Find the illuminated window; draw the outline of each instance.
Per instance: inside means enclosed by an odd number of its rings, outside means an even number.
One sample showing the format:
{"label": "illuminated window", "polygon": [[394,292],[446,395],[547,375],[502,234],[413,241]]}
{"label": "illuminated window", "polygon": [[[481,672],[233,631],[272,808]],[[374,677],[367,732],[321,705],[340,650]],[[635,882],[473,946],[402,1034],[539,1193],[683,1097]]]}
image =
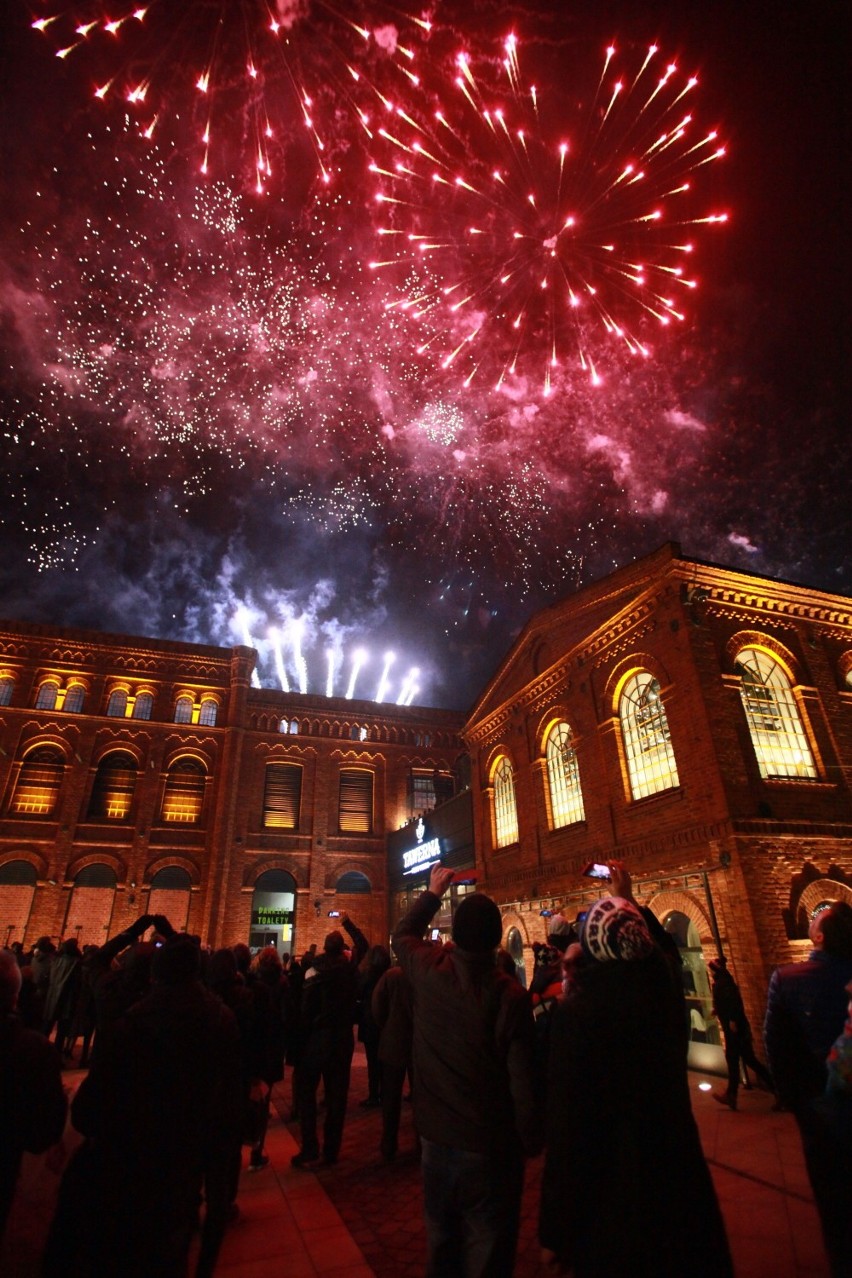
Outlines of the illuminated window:
{"label": "illuminated window", "polygon": [[15,682],[13,678],[7,676],[0,679],[0,706],[7,706],[11,704],[12,698],[14,692]]}
{"label": "illuminated window", "polygon": [[22,763],[10,808],[12,814],[20,815],[51,816],[57,805],[64,768],[63,755],[54,747],[39,747],[28,754]]}
{"label": "illuminated window", "polygon": [[340,775],[339,798],[339,829],[341,833],[368,834],[372,832],[373,818],[373,772],[362,769],[342,769]]}
{"label": "illuminated window", "polygon": [[111,692],[108,700],[107,709],[107,717],[125,717],[127,708],[128,695],[126,690],[120,689],[116,689]]}
{"label": "illuminated window", "polygon": [[761,776],[816,778],[817,772],[790,680],[778,662],[763,649],[747,648],[739,653],[735,667],[742,678],[740,691]]}
{"label": "illuminated window", "polygon": [[148,692],[141,692],[136,695],[133,711],[133,718],[143,720],[150,720],[152,715],[153,707],[153,695]]}
{"label": "illuminated window", "polygon": [[266,766],[263,813],[263,827],[293,830],[298,829],[300,811],[302,776],[302,768],[297,765],[282,763],[273,763]]}
{"label": "illuminated window", "polygon": [[180,696],[175,705],[174,723],[187,724],[192,722],[193,702],[191,698],[187,696]]}
{"label": "illuminated window", "polygon": [[51,710],[55,708],[58,692],[58,684],[54,682],[45,682],[39,687],[37,695],[35,708],[41,710]]}
{"label": "illuminated window", "polygon": [[572,742],[572,735],[569,724],[563,722],[552,725],[546,740],[546,761],[550,801],[551,828],[556,829],[585,819],[584,808],[576,752]]}
{"label": "illuminated window", "polygon": [[89,820],[127,820],[129,816],[137,777],[137,767],[135,758],[127,752],[113,751],[106,755],[99,763],[92,791],[88,814]]}
{"label": "illuminated window", "polygon": [[296,719],[292,719],[289,724],[289,730],[290,734],[297,735],[299,734],[300,728],[299,721]]}
{"label": "illuminated window", "polygon": [[202,764],[194,759],[182,758],[172,765],[167,775],[162,802],[161,817],[163,821],[191,824],[200,822],[205,786],[206,773]]}
{"label": "illuminated window", "polygon": [[515,790],[512,766],[507,757],[501,756],[497,763],[493,773],[495,846],[499,848],[507,846],[518,841],[518,823]]}
{"label": "illuminated window", "polygon": [[411,770],[409,778],[409,815],[413,817],[421,813],[433,810],[436,805],[437,799],[435,784],[435,771],[430,769],[415,769]]}
{"label": "illuminated window", "polygon": [[63,709],[69,713],[80,713],[83,708],[85,697],[85,690],[83,686],[79,684],[75,684],[68,688],[64,700]]}
{"label": "illuminated window", "polygon": [[625,685],[620,700],[619,711],[632,797],[638,799],[675,787],[680,784],[665,710],[661,699],[659,683],[648,671],[641,671],[631,676]]}
{"label": "illuminated window", "polygon": [[217,720],[218,706],[217,702],[211,698],[206,698],[201,703],[199,717],[199,724],[205,726],[215,726]]}

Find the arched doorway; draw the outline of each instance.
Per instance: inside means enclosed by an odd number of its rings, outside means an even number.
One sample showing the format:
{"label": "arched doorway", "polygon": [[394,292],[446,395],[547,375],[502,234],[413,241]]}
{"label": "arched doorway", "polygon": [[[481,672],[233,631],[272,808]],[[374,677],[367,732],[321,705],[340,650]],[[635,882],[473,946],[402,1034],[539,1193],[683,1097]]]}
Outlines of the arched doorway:
{"label": "arched doorway", "polygon": [[154,875],[151,881],[148,903],[148,914],[163,914],[178,932],[186,931],[188,925],[191,887],[191,879],[187,869],[173,865],[161,868]]}
{"label": "arched doorway", "polygon": [[103,863],[95,863],[85,867],[75,876],[73,890],[70,897],[62,940],[75,936],[81,948],[87,944],[103,945],[108,938],[116,891],[116,875],[111,866]]}
{"label": "arched doorway", "polygon": [[508,932],[506,940],[506,946],[514,961],[518,978],[525,988],[527,983],[524,955],[523,937],[518,927],[511,927]]}
{"label": "arched doorway", "polygon": [[16,941],[23,943],[37,883],[37,875],[34,866],[23,860],[11,860],[0,866],[0,940],[0,944],[7,946]]}
{"label": "arched doorway", "polygon": [[267,945],[274,945],[279,953],[293,952],[296,883],[292,875],[282,870],[269,870],[260,875],[256,881],[252,896],[250,929],[248,944],[254,954]]}
{"label": "arched doorway", "polygon": [[664,919],[664,928],[676,941],[681,957],[681,971],[687,1011],[689,1019],[689,1064],[696,1068],[715,1069],[720,1065],[721,1039],[718,1024],[712,1015],[712,998],[709,977],[698,931],[693,921],[683,912],[674,909]]}

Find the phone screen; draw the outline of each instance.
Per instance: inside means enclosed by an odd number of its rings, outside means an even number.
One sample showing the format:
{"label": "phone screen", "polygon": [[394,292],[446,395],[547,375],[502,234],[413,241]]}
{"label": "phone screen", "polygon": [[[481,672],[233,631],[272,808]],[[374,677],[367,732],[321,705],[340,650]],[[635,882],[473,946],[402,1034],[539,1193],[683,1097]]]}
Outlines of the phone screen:
{"label": "phone screen", "polygon": [[603,863],[590,863],[583,871],[583,876],[598,879],[610,880],[610,874],[608,866]]}

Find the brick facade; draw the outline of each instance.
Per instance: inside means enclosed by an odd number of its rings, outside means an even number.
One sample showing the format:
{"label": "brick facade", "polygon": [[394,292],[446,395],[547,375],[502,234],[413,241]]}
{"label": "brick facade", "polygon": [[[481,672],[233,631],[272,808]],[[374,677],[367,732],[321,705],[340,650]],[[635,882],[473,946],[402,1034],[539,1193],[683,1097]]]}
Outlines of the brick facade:
{"label": "brick facade", "polygon": [[[450,787],[463,748],[460,714],[252,688],[253,651],[239,646],[231,650],[70,631],[56,632],[34,624],[0,623],[0,677],[13,680],[12,696],[0,712],[0,943],[16,939],[30,945],[41,935],[102,943],[144,912],[161,912],[214,946],[249,940],[254,884],[265,871],[280,870],[291,876],[295,887],[291,942],[300,951],[326,935],[330,908],[346,909],[373,942],[387,941],[389,926],[385,843],[388,832],[409,820],[412,770],[441,776]],[[280,829],[264,823],[264,795],[269,763],[301,767],[301,800],[295,829]],[[364,833],[342,833],[339,820],[340,775],[350,767],[371,777],[372,807]],[[111,817],[104,815],[102,765],[118,750],[128,765],[121,774],[132,793],[126,813],[119,792]],[[30,807],[47,804],[42,772],[33,780],[33,761],[49,749],[62,775],[51,811],[16,811],[29,785]],[[188,889],[151,887],[158,873],[170,869],[184,872]],[[71,687],[85,689],[82,710],[66,711],[63,702]],[[179,792],[171,807],[187,820],[164,820],[163,799],[169,787]],[[343,874],[362,875],[357,893],[337,892]],[[53,709],[35,709],[45,683],[56,689]],[[174,723],[178,698],[191,702],[191,722]],[[127,695],[123,716],[107,714],[115,690]],[[134,716],[142,693],[151,698],[150,718]],[[93,870],[115,884],[108,887],[85,884]],[[37,886],[20,882],[27,866]]]}
{"label": "brick facade", "polygon": [[[672,544],[533,617],[478,700],[463,730],[471,755],[477,861],[482,884],[502,905],[507,925],[519,929],[526,947],[545,937],[546,919],[539,911],[561,906],[571,918],[599,893],[580,871],[590,860],[624,859],[634,875],[637,896],[666,923],[691,924],[704,961],[722,949],[740,985],[754,1026],[762,1022],[767,980],[774,965],[802,956],[812,909],[828,900],[852,899],[852,685],[852,600],[686,560]],[[815,764],[814,778],[761,777],[744,706],[738,656],[753,646],[783,664]],[[631,795],[619,699],[632,673],[648,670],[658,682],[677,770],[677,783],[638,800]],[[544,738],[554,720],[570,724],[585,808],[585,820],[552,829]],[[495,843],[493,769],[501,755],[509,758],[513,770],[519,829],[518,840],[500,849]]]}

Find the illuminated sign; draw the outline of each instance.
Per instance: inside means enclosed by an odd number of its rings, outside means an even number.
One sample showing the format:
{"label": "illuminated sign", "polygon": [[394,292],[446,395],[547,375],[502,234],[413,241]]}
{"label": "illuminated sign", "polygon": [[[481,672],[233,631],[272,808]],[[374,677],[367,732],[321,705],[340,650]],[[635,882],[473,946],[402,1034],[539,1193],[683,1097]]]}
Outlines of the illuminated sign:
{"label": "illuminated sign", "polygon": [[429,868],[440,860],[441,854],[440,841],[437,837],[424,842],[425,826],[422,818],[418,820],[415,830],[418,840],[417,846],[408,850],[403,853],[403,874],[407,875],[419,872]]}

